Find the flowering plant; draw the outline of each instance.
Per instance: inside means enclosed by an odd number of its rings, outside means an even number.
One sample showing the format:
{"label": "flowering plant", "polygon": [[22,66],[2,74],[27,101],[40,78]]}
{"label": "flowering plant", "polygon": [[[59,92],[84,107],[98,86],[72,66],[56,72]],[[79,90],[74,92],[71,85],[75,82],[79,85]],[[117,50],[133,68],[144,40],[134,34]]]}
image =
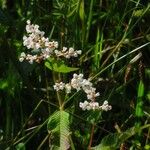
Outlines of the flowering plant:
{"label": "flowering plant", "polygon": [[[74,48],[70,47],[71,48],[63,47],[63,48],[60,52],[58,49],[58,42],[56,41],[49,42],[51,41],[48,38],[44,37],[44,32],[39,30],[39,26],[35,24],[35,25],[30,23],[32,22],[29,20],[28,19],[26,27],[26,31],[28,35],[23,37],[23,45],[27,47],[27,49],[32,49],[32,51],[38,50],[38,54],[34,54],[34,55],[22,53],[21,54],[19,59],[20,61],[21,62],[25,60],[32,64],[34,61],[39,63],[41,60],[45,60],[49,58],[50,57],[64,57],[67,59],[71,58],[72,57],[78,57],[78,55],[81,55],[81,50],[74,50]],[[78,74],[73,74],[73,79],[72,77],[71,82],[66,84],[62,82],[56,83],[58,82],[55,83],[54,88],[57,91],[65,89],[67,94],[70,93],[71,93],[71,89],[75,89],[78,91],[82,89],[87,95],[87,99],[91,101],[91,102],[86,101],[82,102],[84,103],[80,102],[79,107],[80,107],[84,110],[88,110],[92,109],[93,110],[97,109],[106,111],[111,110],[111,106],[110,105],[109,106],[107,101],[104,101],[103,105],[101,106],[100,107],[98,102],[95,102],[95,98],[100,95],[98,91],[96,94],[96,88],[94,88],[92,82],[90,82],[90,79],[84,79],[82,74],[76,75]]]}
{"label": "flowering plant", "polygon": [[[85,79],[83,74],[82,73],[78,74],[74,73],[72,79],[67,83],[62,82],[60,78],[58,79],[57,80],[54,74],[54,79],[55,85],[54,83],[53,87],[56,92],[60,110],[50,116],[48,123],[48,130],[50,133],[57,134],[55,133],[60,134],[60,147],[63,147],[63,150],[68,149],[70,146],[69,137],[68,139],[69,129],[69,115],[64,108],[65,99],[62,100],[62,96],[60,92],[65,90],[66,95],[70,94],[75,88],[76,92],[83,91],[86,95],[87,99],[83,102],[79,102],[78,106],[84,111],[89,110],[96,111],[107,111],[112,109],[112,106],[108,104],[108,101],[104,101],[104,102],[101,106],[97,101],[96,103],[96,98],[101,94],[98,92],[96,92],[96,88],[94,87],[92,82],[90,78],[89,79]],[[28,54],[22,52],[19,58],[19,62],[27,61],[31,64],[36,63],[40,63],[41,61],[45,61],[45,66],[54,72],[61,73],[67,73],[78,70],[79,68],[68,67],[61,59],[64,58],[68,59],[74,57],[78,57],[83,52],[80,50],[76,50],[75,51],[73,47],[68,48],[66,47],[62,47],[62,50],[58,50],[59,46],[57,41],[50,41],[49,38],[48,38],[44,36],[44,32],[39,30],[39,26],[35,24],[31,24],[30,20],[27,21],[26,29],[27,35],[23,37],[23,45],[28,48],[26,49],[31,49],[30,53]],[[60,130],[58,132],[57,127],[53,127],[51,126],[56,123],[56,126],[59,126]],[[61,130],[61,121],[63,127],[65,123],[65,127]],[[61,134],[64,134],[63,139],[61,139]]]}

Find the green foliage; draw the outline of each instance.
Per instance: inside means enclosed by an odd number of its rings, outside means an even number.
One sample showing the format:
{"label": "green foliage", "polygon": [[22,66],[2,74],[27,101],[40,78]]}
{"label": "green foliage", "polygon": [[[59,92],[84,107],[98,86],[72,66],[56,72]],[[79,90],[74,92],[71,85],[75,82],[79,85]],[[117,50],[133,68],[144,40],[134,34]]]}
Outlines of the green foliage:
{"label": "green foliage", "polygon": [[8,84],[7,80],[0,80],[0,89],[4,90],[4,89],[8,88]]}
{"label": "green foliage", "polygon": [[80,18],[82,21],[83,23],[84,21],[85,16],[84,7],[84,0],[81,0],[79,10],[79,14]]}
{"label": "green foliage", "polygon": [[144,95],[144,85],[142,81],[140,79],[140,81],[138,89],[138,95],[137,99],[136,112],[135,113],[137,114],[134,114],[138,117],[142,117],[144,113],[143,112],[143,107],[142,109],[143,105],[143,99],[142,99]]}
{"label": "green foliage", "polygon": [[98,28],[97,34],[96,43],[94,53],[94,60],[93,65],[94,63],[93,68],[95,68],[95,70],[99,69],[100,68],[100,64],[102,53],[103,38],[103,34],[101,33],[100,32]]}
{"label": "green foliage", "polygon": [[[84,150],[89,149],[106,150],[127,149],[146,150],[150,149],[150,131],[149,127],[150,121],[150,59],[150,25],[149,21],[150,7],[149,1],[143,0],[126,0],[122,1],[110,0],[101,1],[93,0],[56,0],[52,1],[36,0],[0,0],[0,120],[0,150],[9,149],[25,150],[26,149],[39,149],[64,150],[68,148],[72,150]],[[57,40],[60,45],[58,50],[64,46],[69,47],[75,47],[82,50],[82,54],[79,60],[50,58],[43,62],[31,65],[26,62],[19,62],[18,58],[21,52],[31,52],[24,47],[22,38],[25,33],[25,25],[28,18],[34,23],[39,25],[41,30],[45,31],[45,36],[50,38],[50,40]],[[86,111],[82,111],[79,107],[80,102],[86,100],[86,96],[81,92],[65,94],[64,91],[59,92],[55,92],[52,85],[57,81],[69,82],[74,72],[84,74],[86,78],[90,78],[93,84],[100,93],[100,97],[95,100],[101,104],[107,99],[112,106],[112,110],[108,112]],[[94,131],[91,130],[94,125]],[[118,127],[114,127],[116,123]]]}
{"label": "green foliage", "polygon": [[25,150],[25,147],[24,143],[20,143],[16,146],[16,150]]}
{"label": "green foliage", "polygon": [[53,58],[49,58],[45,63],[45,66],[49,69],[56,72],[67,73],[78,70],[80,68],[69,67],[66,65],[65,65],[64,61],[60,60],[57,60]]}
{"label": "green foliage", "polygon": [[[59,111],[58,111],[51,115],[49,118],[47,126],[49,134],[53,136],[54,136],[54,141],[56,141],[52,144],[54,145],[54,149],[56,149],[56,144],[58,146],[57,149],[62,150],[67,150],[70,146],[69,135],[70,137],[69,123],[70,125],[69,118],[69,114],[66,112],[62,110],[61,110]],[[57,143],[59,140],[59,144]],[[57,144],[54,143],[56,142]],[[57,138],[58,136],[58,140]]]}
{"label": "green foliage", "polygon": [[131,128],[124,132],[118,133],[110,134],[103,138],[101,142],[98,146],[93,147],[92,150],[115,150],[120,147],[120,145],[126,141],[128,139],[134,135],[140,130],[138,129],[137,129],[134,127]]}

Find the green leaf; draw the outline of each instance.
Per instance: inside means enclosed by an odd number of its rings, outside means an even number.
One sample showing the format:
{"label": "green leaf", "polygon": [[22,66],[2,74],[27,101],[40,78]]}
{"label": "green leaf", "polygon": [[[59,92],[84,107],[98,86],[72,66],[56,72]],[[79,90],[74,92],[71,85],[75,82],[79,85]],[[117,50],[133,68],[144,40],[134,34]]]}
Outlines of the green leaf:
{"label": "green leaf", "polygon": [[4,90],[4,89],[8,88],[9,84],[8,86],[8,81],[6,80],[0,80],[0,89]]}
{"label": "green leaf", "polygon": [[[66,150],[70,147],[69,136],[70,135],[69,130],[69,114],[66,112],[62,110],[55,112],[54,114],[50,116],[47,126],[49,133],[53,134],[52,135],[54,134],[55,136],[55,140],[56,140],[54,144],[56,143],[58,147],[57,148],[60,147],[60,150]],[[57,138],[59,138],[59,144],[58,146],[58,142]],[[56,146],[54,147],[56,148]]]}
{"label": "green leaf", "polygon": [[16,146],[16,150],[25,150],[25,144],[24,143],[20,143]]}
{"label": "green leaf", "polygon": [[101,143],[97,146],[93,147],[92,150],[116,150],[116,149],[118,142],[118,135],[116,134],[110,134],[108,135],[102,139]]}
{"label": "green leaf", "polygon": [[67,15],[68,18],[72,16],[72,14],[73,16],[77,9],[76,7],[75,7],[72,11],[68,12],[70,13],[68,14]]}
{"label": "green leaf", "polygon": [[84,21],[85,12],[84,11],[84,0],[82,0],[80,4],[79,11],[79,15],[81,20]]}
{"label": "green leaf", "polygon": [[101,112],[97,110],[93,111],[91,111],[89,117],[88,115],[87,121],[91,123],[92,124],[99,122],[99,121],[101,117]]}
{"label": "green leaf", "polygon": [[150,149],[150,145],[145,145],[144,149],[145,147],[145,150],[149,150]]}
{"label": "green leaf", "polygon": [[92,147],[92,150],[115,150],[120,147],[120,145],[126,141],[128,139],[134,135],[139,131],[137,128],[133,127],[129,129],[124,132],[120,133],[112,133],[108,135],[103,138],[100,144],[94,147]]}
{"label": "green leaf", "polygon": [[143,105],[143,101],[144,91],[144,85],[142,81],[143,80],[141,80],[138,87],[138,95],[137,99],[136,112],[136,116],[139,117],[143,116],[144,112],[143,114],[143,107],[142,109]]}
{"label": "green leaf", "polygon": [[150,34],[147,34],[146,37],[147,40],[150,41]]}
{"label": "green leaf", "polygon": [[66,66],[62,60],[55,60],[54,58],[50,58],[45,62],[45,66],[51,70],[55,71],[56,72],[67,73],[78,70],[79,68],[70,67]]}
{"label": "green leaf", "polygon": [[133,16],[138,17],[142,16],[144,11],[143,9],[139,9],[141,10],[137,10],[133,12]]}
{"label": "green leaf", "polygon": [[50,150],[60,150],[60,147],[56,146],[57,145],[52,145],[50,148]]}

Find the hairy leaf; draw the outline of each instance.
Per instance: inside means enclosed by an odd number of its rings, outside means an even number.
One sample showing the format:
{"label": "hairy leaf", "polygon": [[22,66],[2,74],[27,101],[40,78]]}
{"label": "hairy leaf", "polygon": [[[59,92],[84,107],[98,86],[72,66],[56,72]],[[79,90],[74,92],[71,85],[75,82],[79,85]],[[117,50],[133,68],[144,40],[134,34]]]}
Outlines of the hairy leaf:
{"label": "hairy leaf", "polygon": [[[59,145],[56,145],[58,146],[57,148],[61,150],[65,150],[69,149],[70,145],[69,140],[69,114],[66,112],[62,110],[55,112],[54,114],[50,116],[47,126],[49,132],[53,135],[54,135],[54,138],[57,138],[58,136],[59,140]],[[56,146],[54,147],[56,148]]]}

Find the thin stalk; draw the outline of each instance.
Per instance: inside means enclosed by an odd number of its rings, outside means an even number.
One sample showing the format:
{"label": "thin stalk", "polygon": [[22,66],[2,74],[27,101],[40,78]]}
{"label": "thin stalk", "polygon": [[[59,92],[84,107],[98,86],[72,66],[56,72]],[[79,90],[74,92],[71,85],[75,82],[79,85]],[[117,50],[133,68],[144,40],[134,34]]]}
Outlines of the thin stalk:
{"label": "thin stalk", "polygon": [[32,117],[41,104],[43,101],[44,100],[41,100],[34,109],[26,121],[22,127],[22,128],[18,133],[14,139],[14,143],[16,141],[19,136],[22,132],[28,122]]}
{"label": "thin stalk", "polygon": [[[20,111],[21,123],[21,128],[23,125],[24,119],[23,115],[24,116],[23,114],[25,113],[23,113],[22,102],[20,98],[20,94],[19,96],[19,101],[20,99],[19,103],[20,107]],[[23,136],[24,134],[24,130],[22,134]]]}
{"label": "thin stalk", "polygon": [[93,0],[91,0],[90,7],[90,9],[87,23],[87,29],[86,34],[87,32],[86,37],[86,43],[87,43],[89,35],[91,24],[92,20],[92,16],[93,12],[92,14],[93,6]]}
{"label": "thin stalk", "polygon": [[70,144],[72,150],[75,150],[75,147],[72,139],[71,136],[69,136]]}
{"label": "thin stalk", "polygon": [[34,131],[35,130],[30,131],[32,132],[26,133],[27,134],[23,136],[12,145],[15,145],[19,143],[25,139],[29,137],[30,137],[30,136]]}
{"label": "thin stalk", "polygon": [[[123,42],[125,38],[125,36],[123,36],[119,43],[117,45],[114,49],[114,51],[113,49],[111,53],[110,51],[110,53],[103,63],[102,63],[101,67],[103,67],[107,62],[114,52],[119,49],[122,45]],[[125,34],[124,33],[124,35],[125,35]]]}
{"label": "thin stalk", "polygon": [[145,145],[147,145],[149,141],[150,133],[150,129],[149,127],[146,140]]}
{"label": "thin stalk", "polygon": [[39,126],[36,130],[25,142],[25,144],[29,141],[30,141],[33,136],[46,124],[48,122],[49,118],[48,118],[40,125]]}
{"label": "thin stalk", "polygon": [[[108,56],[105,60],[102,65],[102,67],[106,64],[109,59],[115,51],[119,50],[122,45],[122,44],[124,41],[124,40],[131,30],[131,28],[129,32],[128,31],[131,24],[132,20],[134,16],[133,17],[134,12],[135,11],[133,11],[128,23],[128,24],[126,28],[122,38],[115,48]],[[136,2],[136,8],[138,5],[140,0],[138,0],[137,4]],[[128,32],[128,33],[127,34],[127,32]]]}
{"label": "thin stalk", "polygon": [[65,101],[64,102],[62,105],[64,108],[64,105],[74,97],[78,92],[76,92]]}
{"label": "thin stalk", "polygon": [[[48,88],[49,87],[48,84],[48,80],[47,76],[46,67],[44,68],[45,70],[45,76],[46,88],[46,97],[48,102],[50,101],[50,97],[49,94],[50,96]],[[48,111],[50,115],[50,106],[48,104]]]}
{"label": "thin stalk", "polygon": [[56,22],[54,22],[54,26],[53,24],[51,31],[49,35],[49,39],[51,39],[55,28],[56,26]]}
{"label": "thin stalk", "polygon": [[[67,111],[68,113],[77,118],[83,121],[88,124],[93,125],[93,124],[88,121],[84,119],[80,116],[76,115],[76,114],[69,111]],[[102,130],[103,131],[109,133],[107,134],[111,133],[111,132],[95,124],[95,127]]]}
{"label": "thin stalk", "polygon": [[93,124],[91,129],[90,142],[89,140],[88,150],[91,150],[92,143],[94,134],[95,124]]}
{"label": "thin stalk", "polygon": [[10,103],[10,99],[11,98],[7,97],[6,108],[6,115],[7,113],[6,120],[6,132],[5,130],[6,134],[6,140],[8,140],[10,136],[11,124],[11,117],[12,119],[11,114]]}
{"label": "thin stalk", "polygon": [[[59,104],[60,109],[63,109],[62,100],[61,99],[60,93],[58,91],[56,91],[56,96],[57,96],[58,104]],[[57,80],[59,80],[60,79],[60,76],[59,77],[56,77],[56,74],[54,72],[52,74],[53,75],[53,80],[55,84],[57,82]],[[59,79],[56,79],[59,78]],[[57,74],[58,75],[58,74]]]}
{"label": "thin stalk", "polygon": [[80,0],[79,5],[79,15],[81,20],[82,28],[82,36],[81,37],[82,49],[84,49],[84,45],[85,43],[84,44],[85,40],[85,33],[86,29],[85,26],[86,28],[85,23],[85,11],[84,13],[85,9],[84,4],[84,0]]}
{"label": "thin stalk", "polygon": [[140,129],[142,130],[148,128],[150,128],[150,124],[149,124],[142,126]]}
{"label": "thin stalk", "polygon": [[141,21],[141,19],[145,13],[149,10],[150,6],[150,3],[142,14],[133,25],[128,32],[127,35],[132,31],[135,26],[139,21],[140,19]]}
{"label": "thin stalk", "polygon": [[113,65],[115,63],[116,63],[129,55],[133,53],[146,46],[150,44],[150,42],[147,43],[135,49],[130,52],[129,52],[125,55],[124,55],[116,60],[116,61],[113,62],[103,69],[94,76],[90,79],[92,80],[95,79],[97,77],[103,72]]}
{"label": "thin stalk", "polygon": [[[138,129],[141,125],[142,124],[141,119],[142,118],[144,114],[143,109],[143,100],[145,89],[145,88],[144,84],[142,80],[141,79],[138,86],[137,101],[135,111],[136,120],[135,125]],[[140,138],[141,132],[140,130],[138,133],[138,140]]]}
{"label": "thin stalk", "polygon": [[48,134],[41,143],[38,147],[37,150],[41,150],[41,148],[49,137],[49,134]]}

